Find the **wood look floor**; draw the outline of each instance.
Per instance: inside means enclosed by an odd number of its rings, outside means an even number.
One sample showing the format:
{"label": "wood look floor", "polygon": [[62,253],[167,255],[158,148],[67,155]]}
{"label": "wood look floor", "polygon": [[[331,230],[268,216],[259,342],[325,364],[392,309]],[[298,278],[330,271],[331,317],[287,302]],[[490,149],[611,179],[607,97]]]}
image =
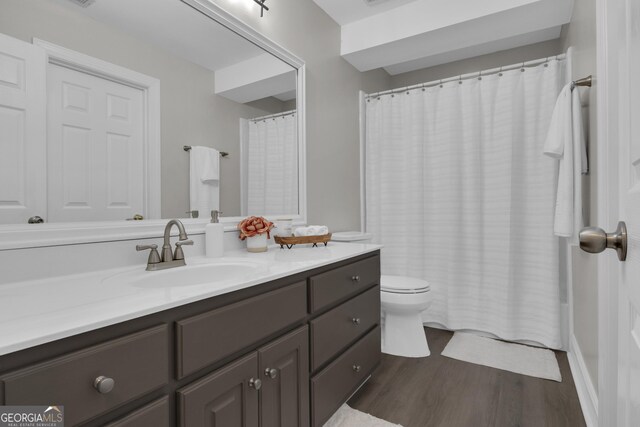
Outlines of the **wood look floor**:
{"label": "wood look floor", "polygon": [[460,361],[441,356],[442,351],[452,336],[452,332],[426,328],[431,354],[429,358],[413,359],[384,355],[381,365],[370,380],[348,402],[354,408],[405,427],[516,427],[578,427],[586,426],[570,371],[566,353],[556,352],[563,380],[561,383],[526,376]]}

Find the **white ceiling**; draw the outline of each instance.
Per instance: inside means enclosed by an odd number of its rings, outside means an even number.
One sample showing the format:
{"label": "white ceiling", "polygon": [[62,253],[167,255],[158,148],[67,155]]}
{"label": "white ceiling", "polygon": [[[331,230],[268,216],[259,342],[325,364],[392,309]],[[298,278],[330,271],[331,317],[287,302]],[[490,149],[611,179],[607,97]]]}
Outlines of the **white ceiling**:
{"label": "white ceiling", "polygon": [[[85,9],[68,0],[55,0],[60,4],[85,14],[97,21],[116,27],[133,36],[163,49],[176,56],[201,66],[214,72],[265,54],[265,51],[182,2],[177,0],[97,0]],[[279,96],[296,88],[294,79],[293,86],[285,89],[279,88],[260,87],[259,93],[268,96]],[[268,55],[275,61],[292,70],[294,69],[274,56]],[[264,84],[268,84],[268,79],[260,79]]]}
{"label": "white ceiling", "polygon": [[503,50],[558,38],[563,24],[569,23],[575,0],[387,0],[375,6],[367,6],[364,0],[313,0],[341,25],[341,55],[362,72],[382,67],[392,75],[406,72]]}
{"label": "white ceiling", "polygon": [[397,7],[416,0],[375,0],[370,3],[364,0],[313,0],[319,6],[339,24],[342,25],[356,21]]}

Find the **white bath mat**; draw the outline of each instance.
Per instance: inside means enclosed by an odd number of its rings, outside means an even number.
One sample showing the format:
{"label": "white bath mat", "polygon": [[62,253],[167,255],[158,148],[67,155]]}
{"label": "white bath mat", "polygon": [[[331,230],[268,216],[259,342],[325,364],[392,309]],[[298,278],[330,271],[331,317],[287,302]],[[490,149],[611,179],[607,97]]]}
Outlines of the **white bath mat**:
{"label": "white bath mat", "polygon": [[325,423],[324,427],[403,427],[398,424],[393,424],[352,408],[345,404]]}
{"label": "white bath mat", "polygon": [[549,350],[496,340],[466,333],[456,332],[443,351],[442,355],[451,358],[467,362],[491,367],[516,373],[561,382],[562,380],[557,360],[553,351]]}

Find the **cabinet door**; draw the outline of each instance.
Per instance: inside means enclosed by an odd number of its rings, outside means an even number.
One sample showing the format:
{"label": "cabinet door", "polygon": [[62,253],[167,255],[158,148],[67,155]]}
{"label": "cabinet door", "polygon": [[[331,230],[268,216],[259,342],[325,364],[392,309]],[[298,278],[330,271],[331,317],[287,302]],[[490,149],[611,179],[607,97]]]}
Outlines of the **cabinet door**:
{"label": "cabinet door", "polygon": [[183,427],[258,427],[258,394],[259,384],[257,355],[255,352],[234,362],[178,391],[179,425]]}
{"label": "cabinet door", "polygon": [[309,343],[308,326],[304,326],[267,345],[259,350],[260,371],[263,381],[260,412],[261,418],[261,427],[305,427],[309,425]]}

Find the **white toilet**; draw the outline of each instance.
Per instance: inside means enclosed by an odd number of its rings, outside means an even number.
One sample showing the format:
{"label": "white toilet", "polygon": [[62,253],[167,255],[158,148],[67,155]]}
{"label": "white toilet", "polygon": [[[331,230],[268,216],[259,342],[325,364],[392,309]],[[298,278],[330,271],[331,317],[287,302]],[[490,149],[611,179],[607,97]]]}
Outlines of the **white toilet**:
{"label": "white toilet", "polygon": [[[430,352],[423,327],[421,313],[429,307],[432,301],[428,282],[420,279],[402,276],[381,275],[382,346],[382,351],[388,354],[406,357],[424,357],[429,356]],[[332,240],[337,241],[357,243],[370,243],[373,236],[367,233],[355,232],[340,232],[332,234]]]}

